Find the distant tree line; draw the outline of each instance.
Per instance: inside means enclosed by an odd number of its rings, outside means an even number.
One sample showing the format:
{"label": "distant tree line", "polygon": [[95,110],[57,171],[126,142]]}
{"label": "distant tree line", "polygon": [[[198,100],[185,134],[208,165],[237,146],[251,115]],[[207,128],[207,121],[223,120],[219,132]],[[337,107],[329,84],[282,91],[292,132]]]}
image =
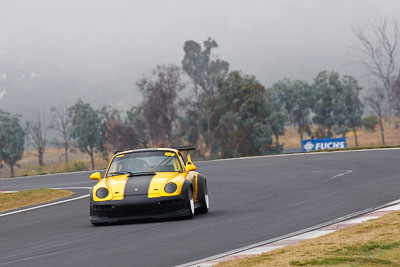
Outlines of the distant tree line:
{"label": "distant tree line", "polygon": [[[346,75],[342,76],[333,71],[320,71],[312,82],[284,79],[277,82],[270,88],[266,88],[256,77],[237,70],[231,70],[228,62],[214,56],[213,51],[217,46],[216,41],[210,38],[201,44],[191,40],[185,42],[183,47],[184,55],[180,66],[173,64],[157,65],[152,72],[138,80],[136,86],[142,94],[142,101],[138,106],[124,107],[124,111],[109,107],[94,109],[90,104],[78,99],[76,103],[69,107],[62,105],[52,107],[50,121],[46,121],[45,115],[39,115],[26,123],[25,127],[21,126],[21,117],[0,110],[0,160],[10,167],[11,175],[14,176],[14,167],[23,155],[25,143],[30,144],[38,158],[38,164],[43,165],[43,156],[48,145],[47,136],[47,128],[58,133],[64,149],[64,160],[69,161],[69,151],[73,147],[89,155],[94,170],[96,154],[105,158],[109,153],[118,150],[151,147],[165,147],[192,144],[197,146],[197,156],[205,159],[272,154],[282,152],[283,146],[279,138],[285,134],[285,126],[290,124],[297,128],[300,143],[305,138],[323,138],[338,135],[345,136],[350,131],[354,132],[355,143],[358,147],[357,128],[363,124],[364,105],[360,97],[361,87],[354,77]],[[386,102],[395,113],[400,114],[400,71],[396,77],[393,63],[383,61],[376,66],[364,64],[374,69],[382,68],[390,72],[385,75],[379,75],[382,85],[376,85],[369,96],[363,100],[376,114],[380,125],[383,145],[384,137],[382,116],[389,113],[384,108]],[[352,29],[363,47],[369,35],[361,29]],[[380,43],[384,52],[388,46],[392,53],[397,52],[397,38],[393,44],[385,39]],[[384,34],[387,30],[387,22],[381,22],[377,27]],[[364,121],[374,128],[372,117],[366,117]],[[373,54],[363,60],[370,60]],[[385,40],[392,45],[385,44]]]}
{"label": "distant tree line", "polygon": [[[272,90],[279,104],[283,109],[285,114],[292,125],[296,127],[300,138],[300,146],[305,134],[313,138],[331,138],[334,134],[345,136],[347,132],[353,131],[355,139],[356,146],[358,146],[357,133],[356,128],[362,125],[363,104],[360,99],[360,94],[361,88],[356,79],[350,76],[345,76],[341,78],[337,72],[321,71],[311,84],[300,80],[293,81],[285,79],[273,85]],[[311,123],[318,125],[317,131],[312,132]]]}

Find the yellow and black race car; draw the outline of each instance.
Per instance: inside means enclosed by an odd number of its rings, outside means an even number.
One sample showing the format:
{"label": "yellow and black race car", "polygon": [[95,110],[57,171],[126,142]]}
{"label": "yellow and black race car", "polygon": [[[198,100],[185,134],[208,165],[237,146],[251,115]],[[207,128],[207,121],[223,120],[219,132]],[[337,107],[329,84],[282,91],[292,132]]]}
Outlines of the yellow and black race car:
{"label": "yellow and black race car", "polygon": [[93,173],[89,178],[99,182],[90,190],[90,220],[93,225],[100,225],[123,220],[146,218],[162,218],[171,216],[192,218],[195,213],[207,213],[209,208],[209,202],[206,178],[195,171],[196,167],[192,162],[189,154],[186,163],[182,155],[183,151],[192,150],[196,147],[182,147],[180,148],[158,148],[133,150],[116,153],[110,162],[103,179],[100,172]]}

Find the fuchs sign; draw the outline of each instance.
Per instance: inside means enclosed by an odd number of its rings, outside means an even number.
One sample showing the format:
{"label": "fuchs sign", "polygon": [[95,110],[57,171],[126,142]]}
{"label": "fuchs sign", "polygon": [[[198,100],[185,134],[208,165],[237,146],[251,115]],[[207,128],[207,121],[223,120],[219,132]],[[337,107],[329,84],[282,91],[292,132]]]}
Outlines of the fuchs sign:
{"label": "fuchs sign", "polygon": [[317,139],[303,140],[302,143],[302,151],[305,152],[320,150],[337,149],[345,148],[347,147],[346,138],[332,138],[330,139]]}

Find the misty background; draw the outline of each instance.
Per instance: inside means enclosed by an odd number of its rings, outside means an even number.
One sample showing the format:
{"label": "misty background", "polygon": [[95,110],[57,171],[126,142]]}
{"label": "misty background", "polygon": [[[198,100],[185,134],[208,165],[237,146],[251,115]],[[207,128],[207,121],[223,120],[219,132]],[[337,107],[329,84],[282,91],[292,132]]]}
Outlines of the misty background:
{"label": "misty background", "polygon": [[348,48],[355,39],[351,31],[351,26],[384,16],[390,18],[398,16],[400,1],[382,0],[323,1],[315,0],[236,1],[229,0],[191,1],[154,1],[104,1],[94,0],[80,1],[62,0],[58,1],[44,0],[27,1],[2,0],[0,12],[0,108],[12,113],[19,113],[25,116],[41,110],[49,111],[50,106],[62,103],[71,105],[79,98],[96,106],[110,105],[123,111],[140,102],[142,96],[135,85],[138,79],[150,73],[156,65],[172,63],[179,65],[184,55],[183,45],[186,40],[194,40],[200,43],[211,37],[220,45],[215,51],[216,56],[230,63],[231,69],[254,75],[267,87],[284,78],[311,81],[320,70],[331,70],[354,76],[367,89],[370,81],[361,66],[353,64]]}

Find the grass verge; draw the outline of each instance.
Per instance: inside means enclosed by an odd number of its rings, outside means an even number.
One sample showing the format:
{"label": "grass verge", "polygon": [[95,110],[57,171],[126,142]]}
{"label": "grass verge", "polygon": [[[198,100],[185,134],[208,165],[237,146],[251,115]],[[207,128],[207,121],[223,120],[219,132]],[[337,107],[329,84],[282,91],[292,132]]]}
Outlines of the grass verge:
{"label": "grass verge", "polygon": [[75,193],[65,190],[57,190],[53,189],[39,188],[41,189],[26,190],[14,193],[0,193],[0,212],[3,212],[19,208],[33,205],[47,202],[51,201],[70,196]]}
{"label": "grass verge", "polygon": [[400,212],[393,212],[374,220],[340,230],[330,234],[314,239],[312,239],[288,246],[271,252],[239,260],[220,263],[218,267],[249,266],[400,266]]}
{"label": "grass verge", "polygon": [[52,174],[59,173],[74,172],[81,171],[85,171],[89,170],[88,166],[82,161],[78,160],[71,160],[73,161],[65,162],[61,165],[39,166],[26,166],[18,171],[16,175],[16,177],[32,176],[39,175]]}

